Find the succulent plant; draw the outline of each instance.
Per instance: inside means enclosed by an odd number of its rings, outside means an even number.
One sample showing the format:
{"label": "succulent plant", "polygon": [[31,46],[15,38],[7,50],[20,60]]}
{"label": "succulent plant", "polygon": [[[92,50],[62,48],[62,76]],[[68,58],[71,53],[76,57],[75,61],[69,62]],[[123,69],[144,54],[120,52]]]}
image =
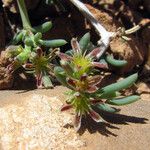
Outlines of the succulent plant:
{"label": "succulent plant", "polygon": [[[101,82],[102,78],[100,74],[101,69],[108,69],[108,65],[106,61],[110,63],[120,67],[126,63],[125,61],[117,61],[122,64],[116,65],[117,60],[110,58],[106,55],[107,59],[99,57],[101,52],[100,48],[96,48],[91,44],[90,39],[90,34],[88,33],[83,36],[79,42],[74,37],[71,41],[72,50],[70,50],[65,53],[57,52],[57,55],[61,58],[60,62],[61,66],[54,67],[54,71],[55,75],[60,83],[65,86],[69,88],[70,90],[67,95],[68,95],[68,99],[66,100],[66,104],[62,106],[61,111],[64,111],[73,108],[75,111],[75,115],[74,126],[77,131],[80,129],[82,116],[87,115],[91,116],[94,121],[99,122],[104,121],[100,115],[96,112],[94,108],[97,107],[98,109],[112,113],[119,111],[109,105],[119,105],[117,106],[128,104],[133,102],[139,99],[139,96],[135,95],[124,97],[120,95],[119,91],[132,86],[137,79],[138,76],[137,73],[130,76],[116,83],[100,88],[99,83]],[[95,73],[95,68],[99,69],[99,73]]]}
{"label": "succulent plant", "polygon": [[18,50],[18,49],[12,51],[11,54],[14,58],[14,61],[8,66],[8,70],[12,72],[22,66],[29,72],[34,74],[37,80],[37,87],[41,87],[42,85],[47,88],[52,87],[52,83],[50,77],[51,74],[53,74],[53,65],[51,62],[54,57],[55,57],[55,53],[58,49],[55,49],[67,43],[66,41],[62,39],[46,40],[42,39],[42,34],[46,32],[52,28],[52,24],[50,21],[46,22],[41,25],[36,27],[32,27],[29,19],[27,11],[25,5],[24,0],[17,0],[18,5],[21,16],[23,27],[23,29],[18,32],[14,37],[12,41],[12,45],[17,45],[21,44],[19,51]]}

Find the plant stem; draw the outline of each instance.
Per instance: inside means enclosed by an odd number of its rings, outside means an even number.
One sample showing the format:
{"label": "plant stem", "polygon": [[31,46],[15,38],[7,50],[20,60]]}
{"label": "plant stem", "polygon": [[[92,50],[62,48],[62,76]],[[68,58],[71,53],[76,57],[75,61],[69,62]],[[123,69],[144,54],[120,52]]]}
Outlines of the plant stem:
{"label": "plant stem", "polygon": [[26,7],[24,0],[17,0],[18,8],[19,6],[19,11],[20,13],[23,26],[24,29],[30,29],[31,28],[31,24],[29,19]]}

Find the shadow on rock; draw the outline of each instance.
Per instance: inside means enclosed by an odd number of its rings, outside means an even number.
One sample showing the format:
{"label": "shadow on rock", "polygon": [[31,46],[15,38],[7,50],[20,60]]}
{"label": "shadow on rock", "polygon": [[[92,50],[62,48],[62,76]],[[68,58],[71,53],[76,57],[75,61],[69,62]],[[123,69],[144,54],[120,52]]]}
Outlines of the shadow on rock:
{"label": "shadow on rock", "polygon": [[129,123],[133,123],[146,124],[146,120],[147,121],[149,120],[146,118],[137,117],[133,116],[129,116],[121,114],[114,114],[103,112],[101,112],[101,116],[108,122],[116,124],[122,124],[127,125]]}
{"label": "shadow on rock", "polygon": [[98,132],[103,135],[108,137],[109,136],[116,136],[114,137],[118,136],[109,130],[110,129],[119,129],[119,128],[115,126],[108,123],[103,122],[97,123],[93,121],[90,117],[85,118],[87,119],[83,118],[81,129],[80,128],[79,133],[80,135],[84,134],[85,131],[88,130],[88,132],[92,134],[96,132]]}
{"label": "shadow on rock", "polygon": [[148,119],[139,117],[123,115],[121,114],[113,114],[104,112],[100,112],[101,116],[108,122],[103,122],[97,123],[93,121],[90,117],[84,118],[83,117],[82,126],[79,132],[80,135],[85,134],[83,133],[87,130],[90,132],[88,133],[94,134],[92,133],[98,132],[103,135],[108,137],[111,136],[115,136],[115,137],[118,135],[109,130],[114,129],[119,129],[117,130],[121,129],[113,124],[119,124],[128,125],[128,123],[135,123],[142,124],[146,124],[146,121],[148,121]]}

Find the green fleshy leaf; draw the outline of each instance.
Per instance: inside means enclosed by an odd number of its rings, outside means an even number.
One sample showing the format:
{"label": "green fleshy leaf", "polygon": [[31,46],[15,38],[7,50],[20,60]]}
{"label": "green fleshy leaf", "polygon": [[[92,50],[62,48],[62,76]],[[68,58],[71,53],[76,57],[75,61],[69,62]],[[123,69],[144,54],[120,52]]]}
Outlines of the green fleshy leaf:
{"label": "green fleshy leaf", "polygon": [[117,91],[119,91],[127,88],[133,85],[137,79],[138,78],[138,74],[136,73],[122,80],[117,82],[118,83],[114,83],[105,87],[104,87],[96,92],[97,94],[101,94],[101,96],[113,93]]}
{"label": "green fleshy leaf", "polygon": [[23,53],[23,49],[24,50],[22,46],[20,45],[17,46],[16,44],[16,46],[12,45],[11,45],[7,47],[7,57],[15,57],[21,53],[22,51]]}
{"label": "green fleshy leaf", "polygon": [[43,24],[36,27],[32,28],[32,32],[36,33],[39,32],[44,33],[48,31],[52,28],[52,23],[53,22],[49,21],[44,23]]}
{"label": "green fleshy leaf", "polygon": [[17,61],[20,61],[18,62],[22,64],[25,63],[28,59],[29,57],[31,52],[31,48],[26,46],[26,47],[23,52],[22,52],[18,55],[15,57]]}
{"label": "green fleshy leaf", "polygon": [[23,32],[19,32],[21,33],[16,34],[13,39],[12,42],[12,44],[16,45],[17,44],[21,41],[22,41],[23,36]]}
{"label": "green fleshy leaf", "polygon": [[67,42],[65,40],[61,39],[58,39],[54,40],[39,40],[39,43],[44,46],[48,47],[52,47],[53,48],[62,46],[66,44]]}
{"label": "green fleshy leaf", "polygon": [[120,96],[120,93],[118,92],[111,92],[113,93],[106,94],[102,94],[101,96],[101,94],[97,97],[105,99],[110,99]]}
{"label": "green fleshy leaf", "polygon": [[26,38],[24,42],[25,42],[25,45],[29,46],[33,46],[34,44],[31,38],[27,37],[29,38]]}
{"label": "green fleshy leaf", "polygon": [[118,60],[114,59],[111,55],[107,55],[106,57],[106,61],[111,65],[117,67],[122,67],[126,65],[127,63],[127,61],[125,60]]}
{"label": "green fleshy leaf", "polygon": [[70,56],[73,56],[73,50],[72,49],[67,51],[64,53]]}
{"label": "green fleshy leaf", "polygon": [[119,110],[115,108],[110,107],[108,104],[97,104],[96,107],[103,111],[109,112],[112,113],[118,112]]}
{"label": "green fleshy leaf", "polygon": [[42,82],[45,88],[52,88],[53,86],[53,85],[49,76],[50,75],[44,75],[42,78]]}
{"label": "green fleshy leaf", "polygon": [[90,42],[90,33],[87,33],[80,39],[79,44],[81,49],[84,54],[85,51],[85,49],[86,51]]}
{"label": "green fleshy leaf", "polygon": [[109,100],[106,101],[108,104],[121,106],[122,105],[126,105],[134,102],[140,99],[140,96],[134,95],[130,96],[129,96],[121,98]]}
{"label": "green fleshy leaf", "polygon": [[35,34],[34,37],[35,42],[37,42],[42,38],[42,34],[43,33],[39,32]]}
{"label": "green fleshy leaf", "polygon": [[68,85],[66,81],[66,75],[64,70],[62,69],[64,68],[59,67],[55,67],[54,69],[54,73],[58,81],[64,86],[68,87]]}

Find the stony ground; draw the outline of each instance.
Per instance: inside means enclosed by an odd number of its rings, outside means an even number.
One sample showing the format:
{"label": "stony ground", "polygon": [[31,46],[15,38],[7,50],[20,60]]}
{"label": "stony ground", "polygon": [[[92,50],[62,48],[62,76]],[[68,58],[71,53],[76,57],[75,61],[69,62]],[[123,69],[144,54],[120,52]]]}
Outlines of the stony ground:
{"label": "stony ground", "polygon": [[44,90],[22,91],[0,91],[0,150],[22,150],[26,149],[33,150],[47,150],[56,149],[60,150],[65,149],[71,150],[73,149],[90,150],[92,149],[97,150],[101,149],[102,150],[147,150],[150,145],[150,133],[149,135],[150,127],[150,94],[143,95],[141,100],[131,105],[127,106],[123,106],[120,114],[114,115],[106,114],[102,114],[103,116],[109,123],[104,123],[96,124],[89,118],[83,120],[83,125],[79,133],[75,132],[71,124],[72,119],[73,115],[69,113],[61,113],[58,111],[66,97],[63,94],[66,89],[62,87],[57,87],[53,90]]}

